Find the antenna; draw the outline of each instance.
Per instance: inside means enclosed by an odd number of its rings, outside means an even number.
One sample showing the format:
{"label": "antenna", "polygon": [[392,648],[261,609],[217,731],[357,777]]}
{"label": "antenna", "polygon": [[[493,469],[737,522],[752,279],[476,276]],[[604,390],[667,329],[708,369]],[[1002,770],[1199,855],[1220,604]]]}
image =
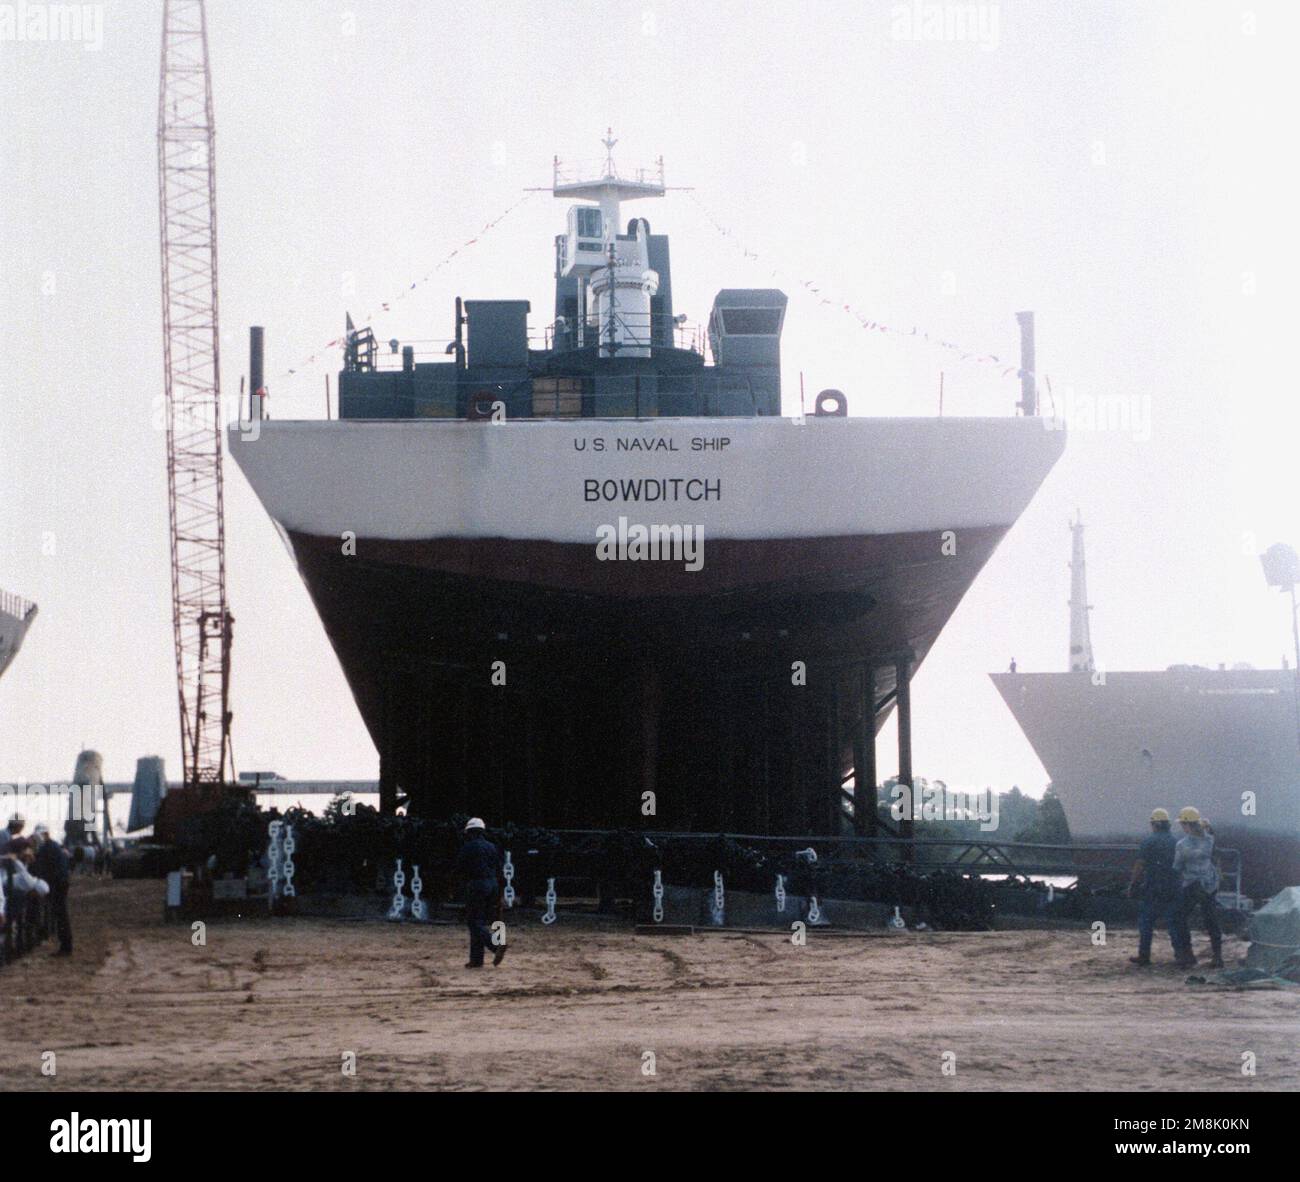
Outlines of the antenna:
{"label": "antenna", "polygon": [[1021,354],[1020,371],[1022,395],[1016,406],[1024,416],[1036,416],[1039,409],[1038,402],[1035,345],[1035,328],[1033,311],[1021,311],[1016,314],[1021,336]]}
{"label": "antenna", "polygon": [[605,176],[611,178],[617,177],[613,156],[613,149],[618,142],[617,138],[613,137],[612,131],[612,127],[607,129],[606,137],[601,142],[605,147],[607,152],[605,168]]}
{"label": "antenna", "polygon": [[1091,606],[1087,603],[1086,570],[1083,535],[1084,529],[1080,511],[1076,510],[1076,520],[1070,523],[1072,538],[1070,620],[1070,672],[1092,672],[1095,668],[1090,636],[1089,613]]}

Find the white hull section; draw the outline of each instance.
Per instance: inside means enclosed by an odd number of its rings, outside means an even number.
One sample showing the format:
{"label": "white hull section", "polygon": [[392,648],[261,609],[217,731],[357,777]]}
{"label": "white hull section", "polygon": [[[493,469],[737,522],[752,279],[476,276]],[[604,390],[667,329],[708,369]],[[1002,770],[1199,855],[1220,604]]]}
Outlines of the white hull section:
{"label": "white hull section", "polygon": [[1300,838],[1300,742],[1297,735],[1296,681],[1293,671],[1172,670],[1165,672],[1107,672],[1101,685],[1089,673],[996,674],[991,677],[1051,777],[1074,837],[1094,839],[1144,832],[1151,809],[1195,805],[1215,826]]}
{"label": "white hull section", "polygon": [[700,525],[707,540],[881,535],[1013,525],[1062,452],[1066,435],[1040,419],[872,419],[811,416],[804,420],[761,418],[518,420],[500,424],[439,420],[262,421],[229,433],[230,451],[272,518],[286,531],[320,537],[354,533],[368,539],[494,538],[592,543],[598,528],[626,516],[632,523]]}

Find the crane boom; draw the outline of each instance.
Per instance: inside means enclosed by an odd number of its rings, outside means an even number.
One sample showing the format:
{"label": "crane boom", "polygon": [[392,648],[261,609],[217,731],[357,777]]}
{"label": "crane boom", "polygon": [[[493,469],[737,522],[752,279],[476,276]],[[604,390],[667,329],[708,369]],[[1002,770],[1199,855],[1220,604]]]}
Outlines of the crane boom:
{"label": "crane boom", "polygon": [[228,607],[226,589],[220,388],[214,125],[204,0],[164,0],[158,127],[160,224],[167,458],[174,640],[185,786],[220,785],[234,775],[230,733],[229,686],[233,620]]}

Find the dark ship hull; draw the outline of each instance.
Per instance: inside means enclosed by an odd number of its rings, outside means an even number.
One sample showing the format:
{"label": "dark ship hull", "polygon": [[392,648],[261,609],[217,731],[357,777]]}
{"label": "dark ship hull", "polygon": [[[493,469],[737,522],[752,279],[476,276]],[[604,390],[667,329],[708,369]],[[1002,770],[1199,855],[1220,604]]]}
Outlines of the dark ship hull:
{"label": "dark ship hull", "polygon": [[602,589],[590,546],[498,541],[425,543],[361,542],[364,563],[341,558],[333,541],[291,535],[294,553],[384,763],[380,777],[398,784],[418,813],[482,812],[522,823],[578,827],[615,827],[641,821],[642,792],[655,792],[655,814],[661,827],[781,833],[838,832],[841,782],[851,764],[852,737],[863,724],[862,669],[874,668],[876,696],[890,697],[898,653],[920,660],[1001,536],[1001,530],[970,531],[960,562],[940,558],[932,535],[714,543],[702,579],[690,595],[674,594],[668,572],[616,591]]}

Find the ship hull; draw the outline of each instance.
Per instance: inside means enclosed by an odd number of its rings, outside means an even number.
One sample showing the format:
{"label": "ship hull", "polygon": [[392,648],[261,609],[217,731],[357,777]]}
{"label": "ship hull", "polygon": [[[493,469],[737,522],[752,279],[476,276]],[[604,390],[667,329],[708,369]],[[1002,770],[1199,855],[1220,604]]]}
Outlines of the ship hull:
{"label": "ship hull", "polygon": [[0,601],[0,677],[3,676],[17,655],[37,612],[36,606],[11,596],[4,596]]}
{"label": "ship hull", "polygon": [[[900,652],[918,663],[1002,533],[994,529],[969,532],[961,561],[944,560],[929,535],[715,543],[705,566],[714,590],[671,594],[593,593],[592,546],[490,540],[476,545],[360,540],[364,564],[339,557],[335,540],[289,535],[298,563],[390,776],[423,812],[439,815],[476,811],[531,824],[609,827],[636,822],[649,791],[660,827],[834,833],[839,825],[837,799],[855,731],[863,725],[862,668],[874,669],[876,698],[889,698]],[[725,585],[726,570],[764,572],[764,578],[738,587]]]}
{"label": "ship hull", "polygon": [[1300,739],[1297,726],[1296,684],[1294,671],[1186,669],[1155,672],[1062,673],[994,674],[991,678],[1046,769],[1076,841],[1129,840],[1145,833],[1150,812],[1160,806],[1174,814],[1185,805],[1195,805],[1213,824],[1219,846],[1241,851],[1245,893],[1261,898],[1300,881]]}
{"label": "ship hull", "polygon": [[[838,832],[844,823],[841,788],[856,742],[885,718],[900,661],[914,669],[1061,451],[1063,437],[1029,421],[859,420],[726,420],[481,424],[263,424],[259,440],[231,439],[232,453],[282,531],[381,755],[381,786],[424,816],[476,813],[516,824],[604,828],[654,821],[655,827],[801,834]],[[620,522],[688,525],[704,533],[702,565],[601,554],[596,539]],[[620,440],[648,440],[649,451],[621,449]],[[694,447],[706,439],[727,439],[726,447]]]}

